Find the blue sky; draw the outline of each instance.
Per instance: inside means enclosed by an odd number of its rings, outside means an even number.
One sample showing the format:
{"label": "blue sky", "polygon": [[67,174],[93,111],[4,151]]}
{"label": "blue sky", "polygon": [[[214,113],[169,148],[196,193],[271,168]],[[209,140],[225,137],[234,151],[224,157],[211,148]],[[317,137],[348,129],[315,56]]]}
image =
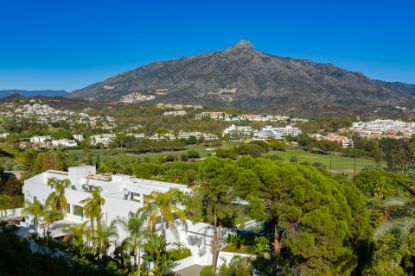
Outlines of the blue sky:
{"label": "blue sky", "polygon": [[317,1],[287,1],[242,1],[223,0],[199,1],[159,1],[121,0],[115,1],[97,0],[1,0],[0,5],[0,89],[77,89],[105,78],[156,60],[164,60],[227,48],[242,39],[249,39],[258,50],[277,55],[311,59],[319,62],[332,63],[351,70],[363,72],[370,77],[383,80],[415,83],[415,1]]}

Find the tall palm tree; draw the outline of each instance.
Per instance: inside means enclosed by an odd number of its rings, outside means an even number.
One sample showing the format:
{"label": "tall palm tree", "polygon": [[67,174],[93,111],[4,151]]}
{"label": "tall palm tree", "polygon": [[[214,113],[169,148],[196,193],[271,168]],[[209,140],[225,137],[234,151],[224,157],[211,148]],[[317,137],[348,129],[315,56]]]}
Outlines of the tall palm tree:
{"label": "tall palm tree", "polygon": [[178,208],[176,204],[182,202],[184,198],[184,194],[178,190],[174,189],[164,193],[158,192],[153,192],[145,198],[144,207],[142,207],[143,213],[148,217],[149,223],[150,228],[154,229],[156,223],[159,218],[160,221],[162,233],[165,237],[166,229],[166,223],[170,227],[175,227],[174,222],[176,215],[183,224],[186,220],[186,215],[183,209]]}
{"label": "tall palm tree", "polygon": [[34,227],[34,231],[36,235],[38,233],[38,229],[39,219],[44,213],[44,206],[35,198],[33,202],[27,201],[26,202],[25,207],[23,210],[23,214],[27,214],[33,216]]}
{"label": "tall palm tree", "polygon": [[84,206],[85,216],[89,218],[90,220],[92,231],[94,231],[95,230],[94,225],[94,220],[95,220],[97,228],[101,227],[102,207],[105,203],[105,199],[101,197],[100,193],[102,189],[100,188],[102,187],[94,187],[91,191],[91,193],[92,197],[86,199],[81,201],[81,203],[85,205]]}
{"label": "tall palm tree", "polygon": [[129,212],[128,219],[121,219],[117,221],[123,228],[128,233],[128,237],[122,242],[122,247],[127,250],[133,251],[134,259],[135,264],[137,268],[137,275],[140,276],[141,258],[140,251],[144,243],[145,238],[149,235],[145,228],[146,218],[141,210],[136,211],[138,212]]}
{"label": "tall palm tree", "polygon": [[65,213],[67,210],[67,200],[65,194],[65,189],[69,187],[70,185],[70,180],[66,179],[62,180],[58,180],[57,178],[50,178],[48,181],[48,185],[54,189],[54,190],[47,198],[45,204],[46,206],[50,206],[54,211],[61,212]]}
{"label": "tall palm tree", "polygon": [[162,276],[165,272],[173,263],[168,257],[167,251],[167,247],[170,243],[167,243],[163,235],[159,236],[155,233],[151,233],[147,240],[146,244],[144,245],[145,253],[143,258],[148,261],[153,263],[153,272],[155,276]]}
{"label": "tall palm tree", "polygon": [[111,239],[117,239],[118,237],[118,233],[116,223],[116,221],[113,221],[110,225],[106,226],[104,225],[100,227],[97,228],[97,232],[96,230],[93,234],[92,240],[93,239],[94,246],[96,250],[101,256],[106,254],[108,249],[109,248],[111,243]]}

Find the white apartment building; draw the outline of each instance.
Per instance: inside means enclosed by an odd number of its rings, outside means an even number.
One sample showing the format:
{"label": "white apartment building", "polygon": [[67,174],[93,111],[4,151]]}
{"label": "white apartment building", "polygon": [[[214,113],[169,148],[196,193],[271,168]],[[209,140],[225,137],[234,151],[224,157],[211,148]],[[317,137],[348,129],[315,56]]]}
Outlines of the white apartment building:
{"label": "white apartment building", "polygon": [[227,128],[223,130],[223,136],[227,135],[228,134],[240,136],[248,136],[252,135],[253,131],[253,128],[250,126],[237,126],[233,124]]}
{"label": "white apartment building", "polygon": [[178,139],[187,139],[191,137],[195,137],[199,139],[202,138],[206,140],[214,140],[218,139],[218,136],[214,134],[199,132],[188,132],[180,131],[177,136]]}
{"label": "white apartment building", "polygon": [[[135,212],[143,205],[145,197],[153,192],[166,192],[172,189],[176,189],[188,194],[191,190],[184,185],[135,178],[127,175],[115,174],[117,175],[97,175],[95,167],[89,166],[81,166],[79,167],[69,167],[68,172],[56,171],[46,171],[24,181],[23,192],[25,201],[33,202],[37,198],[43,205],[49,194],[54,190],[47,184],[49,179],[54,178],[61,180],[68,179],[71,185],[65,190],[65,194],[68,204],[68,209],[63,221],[64,224],[74,224],[86,222],[87,218],[84,215],[82,201],[91,197],[90,189],[94,187],[101,187],[101,196],[105,199],[105,203],[102,207],[102,223],[109,225],[114,219],[127,218],[130,211]],[[167,241],[171,243],[182,243],[192,251],[192,255],[186,262],[189,266],[195,264],[202,265],[206,265],[210,264],[212,256],[212,226],[204,223],[193,223],[189,221],[184,224],[177,220],[175,229],[167,228],[166,237]],[[22,226],[29,227],[33,227],[33,220],[30,216],[26,216],[25,222],[22,222]],[[119,241],[123,240],[127,235],[122,228],[118,228]],[[231,233],[229,229],[224,230],[222,238],[222,244],[227,236]],[[52,237],[56,237],[64,234],[60,228],[60,232],[52,233]]]}
{"label": "white apartment building", "polygon": [[299,128],[288,125],[289,126],[281,127],[277,127],[267,126],[258,131],[255,131],[253,135],[255,140],[260,140],[279,139],[283,139],[288,136],[296,137],[297,136],[301,134],[302,132]]}

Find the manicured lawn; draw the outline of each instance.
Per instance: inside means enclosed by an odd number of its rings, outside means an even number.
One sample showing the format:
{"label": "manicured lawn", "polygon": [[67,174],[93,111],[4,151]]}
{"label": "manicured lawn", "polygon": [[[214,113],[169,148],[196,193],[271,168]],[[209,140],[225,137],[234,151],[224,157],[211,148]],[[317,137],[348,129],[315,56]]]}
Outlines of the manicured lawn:
{"label": "manicured lawn", "polygon": [[[370,167],[375,169],[377,166],[376,162],[373,160],[365,158],[356,158],[338,156],[333,154],[331,157],[331,169],[334,171],[343,171],[349,173],[353,173],[355,164],[356,161],[356,170],[357,172],[362,169]],[[327,169],[330,169],[330,155],[326,155],[322,154],[312,153],[300,150],[290,149],[284,152],[272,152],[268,154],[277,155],[288,162],[294,155],[296,157],[299,163],[303,162],[307,162],[312,165],[315,162],[319,162],[326,166]],[[382,163],[382,167],[384,167],[386,163]]]}
{"label": "manicured lawn", "polygon": [[157,153],[144,153],[142,154],[128,153],[128,150],[116,149],[94,149],[87,152],[80,150],[68,150],[67,152],[76,159],[81,159],[82,155],[94,155],[92,156],[100,155],[101,161],[104,161],[112,159],[119,160],[119,161],[124,160],[131,161],[139,158],[142,159],[147,158],[151,160],[157,160],[161,157],[165,157],[169,155],[173,155],[179,157],[184,154],[189,150],[195,150],[199,153],[202,158],[206,156],[215,152],[215,149],[211,149],[207,148],[197,145],[189,145],[186,150],[178,151],[168,151]]}

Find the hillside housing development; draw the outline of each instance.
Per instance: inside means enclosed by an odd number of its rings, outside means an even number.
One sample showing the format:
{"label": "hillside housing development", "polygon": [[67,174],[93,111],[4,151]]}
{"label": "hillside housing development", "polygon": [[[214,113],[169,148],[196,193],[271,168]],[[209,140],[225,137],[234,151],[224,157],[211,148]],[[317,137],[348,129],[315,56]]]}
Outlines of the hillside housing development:
{"label": "hillside housing development", "polygon": [[363,137],[372,138],[390,138],[395,139],[406,138],[410,138],[415,132],[415,123],[411,122],[409,123],[398,120],[386,120],[376,119],[376,120],[365,122],[360,121],[358,122],[353,122],[352,127],[348,128],[351,133],[355,133]]}

